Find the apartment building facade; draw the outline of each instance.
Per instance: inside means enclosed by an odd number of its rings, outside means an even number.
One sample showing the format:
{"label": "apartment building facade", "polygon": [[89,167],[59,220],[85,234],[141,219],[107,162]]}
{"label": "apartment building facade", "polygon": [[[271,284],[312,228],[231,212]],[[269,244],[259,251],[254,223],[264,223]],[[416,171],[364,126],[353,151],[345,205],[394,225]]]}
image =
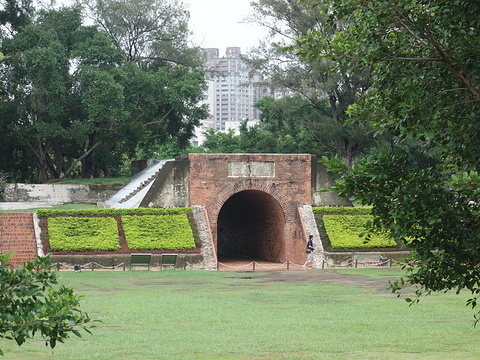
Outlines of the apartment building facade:
{"label": "apartment building facade", "polygon": [[238,127],[241,121],[247,119],[254,122],[259,120],[259,113],[258,109],[254,108],[254,104],[263,97],[266,93],[255,87],[250,78],[251,69],[246,63],[239,47],[226,47],[225,56],[220,56],[218,48],[210,48],[204,49],[207,68],[211,71],[208,81],[208,90],[205,101],[209,106],[214,129],[223,131]]}

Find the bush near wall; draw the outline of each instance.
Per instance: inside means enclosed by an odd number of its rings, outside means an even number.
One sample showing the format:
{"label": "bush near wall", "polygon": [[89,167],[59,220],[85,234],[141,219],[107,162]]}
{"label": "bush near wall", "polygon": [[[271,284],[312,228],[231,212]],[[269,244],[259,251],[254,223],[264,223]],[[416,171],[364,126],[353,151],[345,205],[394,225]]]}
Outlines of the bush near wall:
{"label": "bush near wall", "polygon": [[122,216],[122,222],[126,243],[130,249],[141,250],[156,250],[160,249],[173,250],[185,250],[195,248],[195,244],[192,231],[189,225],[188,219],[185,214],[170,216],[154,216],[150,215],[142,216]]}
{"label": "bush near wall", "polygon": [[145,208],[123,209],[106,208],[96,209],[86,209],[66,210],[38,209],[36,212],[39,217],[68,216],[110,216],[135,215],[164,215],[185,214],[193,212],[191,208],[187,207],[188,208]]}
{"label": "bush near wall", "polygon": [[48,220],[48,228],[50,247],[52,251],[70,250],[75,251],[102,250],[107,250],[107,251],[120,249],[119,239],[118,234],[117,223],[115,219],[111,217],[53,217]]}
{"label": "bush near wall", "polygon": [[333,249],[354,248],[361,248],[365,249],[378,248],[396,247],[396,242],[392,239],[387,238],[384,236],[373,234],[368,240],[364,237],[360,237],[360,234],[364,232],[364,227],[368,220],[372,220],[374,218],[369,215],[324,215],[323,220],[327,234],[330,240],[331,245]]}
{"label": "bush near wall", "polygon": [[[40,221],[41,237],[45,251],[57,254],[72,254],[79,252],[86,254],[127,253],[142,250],[148,250],[153,253],[173,252],[198,253],[200,243],[198,236],[194,237],[192,230],[196,228],[191,208],[154,209],[148,208],[140,208],[136,209],[102,209],[62,210],[42,209],[37,211]],[[147,218],[137,228],[139,235],[129,236],[132,248],[130,248],[126,241],[123,221],[127,218],[127,228],[131,218]]]}
{"label": "bush near wall", "polygon": [[314,207],[313,210],[314,214],[325,215],[329,214],[342,215],[370,215],[372,207]]}
{"label": "bush near wall", "polygon": [[371,211],[371,207],[315,207],[313,210],[320,235],[322,239],[325,250],[330,251],[366,251],[379,250],[387,248],[399,248],[399,246],[393,239],[389,239],[379,235],[372,235],[370,240],[366,243],[366,238],[358,236],[364,232],[364,226],[368,220],[372,220]]}

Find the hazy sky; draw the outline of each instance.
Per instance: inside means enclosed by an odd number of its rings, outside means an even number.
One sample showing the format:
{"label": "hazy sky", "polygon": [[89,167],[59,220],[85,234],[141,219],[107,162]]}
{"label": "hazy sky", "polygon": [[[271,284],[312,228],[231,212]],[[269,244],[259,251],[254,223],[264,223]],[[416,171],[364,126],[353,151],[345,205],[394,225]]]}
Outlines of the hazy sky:
{"label": "hazy sky", "polygon": [[244,54],[252,47],[257,45],[260,38],[264,37],[266,30],[256,25],[249,23],[241,23],[247,15],[251,14],[250,0],[183,0],[190,12],[190,26],[193,33],[196,44],[202,47],[207,48],[213,47],[220,49],[220,55],[223,55],[226,47],[230,47],[239,46]]}

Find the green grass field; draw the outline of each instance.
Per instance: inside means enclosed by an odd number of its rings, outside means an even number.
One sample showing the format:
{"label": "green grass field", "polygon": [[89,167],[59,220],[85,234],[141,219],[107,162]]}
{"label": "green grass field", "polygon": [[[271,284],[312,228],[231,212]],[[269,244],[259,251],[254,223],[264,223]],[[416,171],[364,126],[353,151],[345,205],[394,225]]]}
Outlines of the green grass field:
{"label": "green grass field", "polygon": [[83,333],[82,339],[74,337],[52,350],[40,339],[31,341],[19,348],[12,342],[0,339],[0,346],[5,352],[5,360],[46,359],[116,359],[307,359],[478,359],[480,355],[480,328],[473,328],[473,311],[464,305],[468,294],[443,294],[430,296],[410,308],[404,299],[387,292],[387,279],[394,279],[401,274],[398,269],[363,269],[273,272],[255,272],[159,271],[84,271],[80,273],[61,272],[62,282],[69,282],[84,298],[82,308],[103,321],[93,332],[93,336]]}

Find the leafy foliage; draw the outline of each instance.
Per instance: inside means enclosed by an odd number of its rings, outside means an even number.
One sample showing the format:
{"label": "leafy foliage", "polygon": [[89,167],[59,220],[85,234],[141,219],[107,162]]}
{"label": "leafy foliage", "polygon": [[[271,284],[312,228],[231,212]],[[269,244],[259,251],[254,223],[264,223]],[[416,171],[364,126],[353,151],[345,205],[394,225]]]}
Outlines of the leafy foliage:
{"label": "leafy foliage", "polygon": [[[82,9],[78,6],[39,11],[28,24],[19,28],[19,32],[2,41],[1,50],[8,55],[0,68],[0,83],[3,90],[0,94],[0,124],[5,141],[0,144],[0,150],[13,155],[0,160],[0,169],[16,169],[10,174],[18,181],[33,180],[44,182],[52,178],[73,177],[91,178],[121,173],[127,157],[134,155],[138,148],[148,147],[171,142],[183,148],[193,135],[194,128],[207,114],[206,106],[199,105],[205,83],[203,71],[199,67],[173,66],[168,60],[143,62],[141,66],[129,60],[111,36],[97,27],[82,25]],[[36,179],[32,179],[32,173],[36,173]]]}
{"label": "leafy foliage", "polygon": [[328,215],[326,214],[347,215],[371,215],[372,206],[364,206],[362,207],[316,207],[312,208],[314,214],[321,214]]}
{"label": "leafy foliage", "polygon": [[[41,219],[41,226],[48,230],[48,236],[42,232],[42,238],[53,251],[114,251],[127,252],[144,249],[153,250],[187,250],[197,248],[192,230],[195,226],[191,208],[179,208],[159,209],[155,208],[113,209],[107,208],[105,209],[89,209],[67,210],[38,209],[36,213]],[[197,238],[197,243],[201,242]]]}
{"label": "leafy foliage", "polygon": [[98,250],[113,250],[120,249],[117,223],[114,218],[108,217],[53,217],[48,219],[48,229],[50,246],[53,251],[60,251],[71,250],[75,251]]}
{"label": "leafy foliage", "polygon": [[167,250],[172,250],[191,249],[195,248],[195,244],[192,231],[190,227],[188,219],[186,215],[165,216],[154,216],[146,215],[144,216],[122,216],[122,221],[126,242],[130,249],[139,250],[156,250],[160,249]]}
{"label": "leafy foliage", "polygon": [[[290,125],[295,124],[295,111],[299,118],[298,126],[302,128],[298,133],[298,138],[304,138],[317,154],[317,148],[322,148],[322,155],[333,153],[345,158],[349,166],[353,166],[356,157],[371,146],[374,142],[368,122],[360,116],[347,122],[347,108],[359,98],[370,85],[370,68],[360,63],[352,63],[350,68],[340,68],[335,58],[310,58],[308,62],[299,55],[297,45],[294,40],[299,37],[308,35],[313,31],[332,37],[339,31],[337,25],[326,22],[327,18],[322,6],[312,6],[318,1],[312,0],[299,1],[283,0],[258,0],[250,2],[255,11],[250,20],[266,27],[269,31],[269,37],[249,53],[250,62],[254,69],[262,75],[258,83],[287,95],[274,106],[285,112]],[[297,137],[295,131],[276,131],[273,136],[280,138],[285,135]],[[278,117],[279,113],[270,113],[266,116]],[[294,141],[288,139],[287,146]]]}
{"label": "leafy foliage", "polygon": [[108,216],[131,215],[167,215],[191,213],[193,208],[139,208],[125,209],[103,208],[98,209],[88,209],[66,210],[38,209],[36,212],[39,217],[68,216]]}
{"label": "leafy foliage", "polygon": [[299,53],[307,59],[334,58],[341,67],[348,68],[359,62],[372,68],[372,86],[349,111],[354,118],[361,117],[369,119],[377,133],[387,132],[399,141],[413,139],[420,141],[426,148],[438,150],[438,164],[424,164],[423,168],[412,171],[404,155],[390,151],[374,155],[352,171],[337,161],[330,162],[330,168],[342,176],[342,182],[337,184],[337,190],[345,195],[355,196],[365,205],[371,205],[375,228],[384,229],[397,239],[409,238],[412,256],[406,260],[407,278],[391,285],[396,292],[405,286],[413,284],[418,286],[417,296],[434,291],[467,290],[474,296],[467,302],[475,308],[480,292],[480,270],[478,266],[480,223],[480,200],[478,168],[480,128],[479,124],[480,102],[480,60],[476,50],[480,45],[480,3],[469,1],[400,0],[393,2],[374,2],[350,0],[321,1],[330,24],[340,24],[339,32],[333,36],[313,30],[298,40]]}
{"label": "leafy foliage", "polygon": [[200,59],[199,49],[189,47],[189,41],[190,32],[188,28],[189,12],[181,2],[166,0],[133,0],[129,1],[109,0],[83,0],[90,17],[112,38],[115,44],[125,55],[127,61],[134,61],[141,67],[157,61],[164,62],[172,62],[185,65],[195,65]]}
{"label": "leafy foliage", "polygon": [[326,231],[333,249],[346,248],[352,249],[359,248],[380,248],[393,247],[397,246],[396,242],[391,238],[385,236],[377,235],[372,236],[367,239],[363,236],[367,222],[372,220],[374,217],[367,215],[324,215],[323,220]]}
{"label": "leafy foliage", "polygon": [[82,336],[77,328],[82,328],[88,332],[90,318],[88,314],[78,309],[81,296],[76,295],[71,287],[63,285],[58,286],[56,273],[52,267],[49,254],[45,258],[38,257],[33,261],[28,261],[25,266],[20,266],[14,270],[6,264],[13,253],[0,254],[0,338],[16,341],[19,346],[36,334],[40,334],[53,349],[59,342],[63,343],[71,334]]}

